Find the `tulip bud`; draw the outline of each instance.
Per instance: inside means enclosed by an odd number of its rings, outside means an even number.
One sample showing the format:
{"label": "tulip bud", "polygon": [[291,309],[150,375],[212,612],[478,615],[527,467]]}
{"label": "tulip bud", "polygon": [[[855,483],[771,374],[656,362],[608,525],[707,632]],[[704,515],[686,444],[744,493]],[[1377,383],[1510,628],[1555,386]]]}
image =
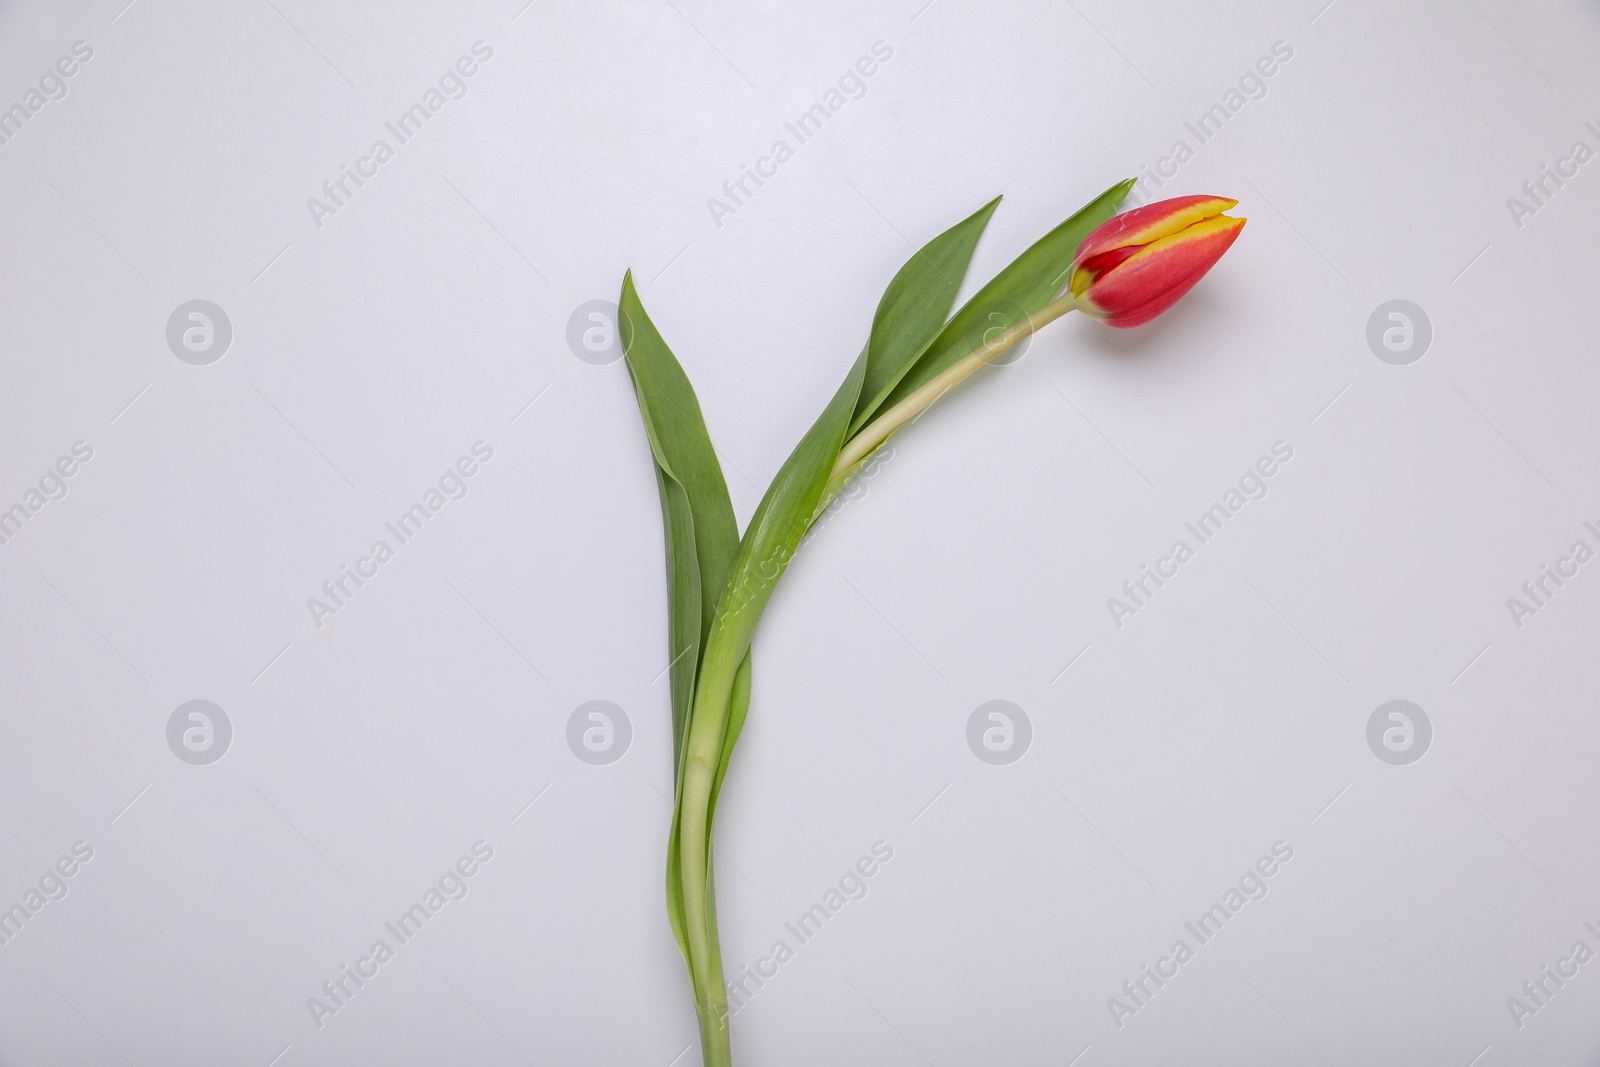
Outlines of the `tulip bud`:
{"label": "tulip bud", "polygon": [[1236,200],[1210,196],[1188,196],[1161,201],[1130,210],[1107,221],[1084,240],[1070,270],[1070,289],[1080,310],[1116,328],[1134,327],[1149,321],[1175,304],[1217,261],[1237,237],[1246,220],[1221,214],[1236,205]]}

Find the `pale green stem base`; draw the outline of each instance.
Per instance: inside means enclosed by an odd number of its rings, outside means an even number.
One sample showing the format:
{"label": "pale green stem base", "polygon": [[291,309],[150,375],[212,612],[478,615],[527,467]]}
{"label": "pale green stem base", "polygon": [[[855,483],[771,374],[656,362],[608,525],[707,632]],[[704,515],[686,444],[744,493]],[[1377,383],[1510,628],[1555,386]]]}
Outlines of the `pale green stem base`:
{"label": "pale green stem base", "polygon": [[[1077,308],[1076,297],[1069,292],[1034,315],[1004,331],[1001,335],[965,356],[872,421],[843,447],[831,473],[828,487],[833,495],[843,486],[853,468],[868,456],[890,436],[919,415],[949,390],[1010,349],[1043,326]],[[831,500],[830,492],[823,495]]]}

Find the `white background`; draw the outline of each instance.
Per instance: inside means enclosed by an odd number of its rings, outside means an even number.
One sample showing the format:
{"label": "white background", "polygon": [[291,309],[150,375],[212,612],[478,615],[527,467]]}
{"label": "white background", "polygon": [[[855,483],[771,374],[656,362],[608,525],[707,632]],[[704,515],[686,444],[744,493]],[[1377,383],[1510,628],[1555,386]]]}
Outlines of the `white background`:
{"label": "white background", "polygon": [[[78,840],[95,855],[0,953],[0,1064],[688,1064],[696,1061],[688,985],[664,916],[662,874],[671,787],[661,523],[646,444],[624,365],[583,363],[566,343],[573,309],[616,294],[625,268],[694,381],[741,520],[858,353],[882,288],[912,249],[1003,191],[965,291],[1112,182],[1153,163],[1277,41],[1294,55],[1161,192],[1235,195],[1251,221],[1228,257],[1173,313],[1128,335],[1081,320],[1052,326],[1015,366],[984,374],[895,441],[893,458],[797,557],[758,634],[753,708],[721,807],[718,884],[728,969],[755,962],[877,840],[895,857],[734,1019],[736,1059],[749,1064],[1591,1064],[1600,1053],[1600,961],[1517,1026],[1506,1001],[1600,923],[1595,704],[1600,565],[1589,564],[1519,629],[1505,602],[1600,520],[1594,319],[1600,162],[1589,163],[1519,228],[1506,202],[1600,123],[1600,12],[1587,0],[978,3],[966,0],[747,6],[719,0],[361,4],[99,1],[0,5],[0,108],[16,103],[77,40],[94,55],[0,152],[1,508],[17,502],[80,439],[95,455],[0,551],[0,908],[12,905]],[[1254,501],[1119,630],[1105,603],[1278,440],[1295,453]],[[495,853],[454,901],[320,1029],[306,1004],[479,839]],[[480,439],[493,461],[319,631],[305,604]],[[1107,1002],[1279,840],[1295,850],[1269,887],[1119,1028]],[[305,203],[480,40],[494,56],[320,228]],[[718,227],[706,205],[879,40],[894,55],[794,158]],[[567,716],[589,699],[615,700],[633,722],[632,749],[609,767],[582,764],[565,744]],[[996,697],[1024,707],[1035,737],[1019,763],[990,767],[966,747],[968,715]],[[1395,697],[1425,708],[1435,737],[1421,762],[1391,767],[1367,748],[1368,716]],[[225,708],[235,734],[221,761],[192,767],[167,748],[167,717],[197,697]],[[1392,367],[1367,348],[1367,317],[1388,299],[1416,301],[1434,327],[1424,359]],[[194,367],[167,348],[168,315],[195,297],[225,308],[234,338],[222,360]]]}

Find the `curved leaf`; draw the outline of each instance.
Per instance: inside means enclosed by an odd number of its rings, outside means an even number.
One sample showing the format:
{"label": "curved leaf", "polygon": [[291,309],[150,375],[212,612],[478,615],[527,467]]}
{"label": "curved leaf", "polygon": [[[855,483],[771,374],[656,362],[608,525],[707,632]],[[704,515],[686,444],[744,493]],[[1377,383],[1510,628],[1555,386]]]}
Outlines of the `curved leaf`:
{"label": "curved leaf", "polygon": [[726,484],[693,389],[682,368],[644,310],[629,272],[625,276],[619,301],[618,328],[656,465],[662,502],[669,585],[670,662],[675,764],[692,695],[701,646],[710,625],[715,601],[738,549],[738,530]]}
{"label": "curved leaf", "polygon": [[989,330],[1011,326],[1046,307],[1062,290],[1066,272],[1085,236],[1114,215],[1136,180],[1130,179],[1117,183],[1027,249],[980,290],[954,316],[922,354],[913,367],[901,377],[890,394],[876,406],[885,411],[963,357],[981,347]]}
{"label": "curved leaf", "polygon": [[979,239],[1001,199],[996,197],[970,216],[928,242],[903,265],[887,287],[876,310],[868,345],[868,362],[857,404],[848,431],[851,435],[874,416],[882,401],[942,331]]}

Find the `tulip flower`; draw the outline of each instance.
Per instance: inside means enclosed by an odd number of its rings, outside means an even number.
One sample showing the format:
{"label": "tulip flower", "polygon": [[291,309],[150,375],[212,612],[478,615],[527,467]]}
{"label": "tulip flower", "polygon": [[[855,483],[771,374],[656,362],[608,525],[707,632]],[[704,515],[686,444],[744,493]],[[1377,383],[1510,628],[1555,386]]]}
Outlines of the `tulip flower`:
{"label": "tulip flower", "polygon": [[1079,309],[1110,326],[1125,328],[1144,324],[1173,306],[1217,261],[1237,237],[1246,220],[1221,214],[1236,205],[1236,200],[1209,196],[1186,196],[1153,203],[1116,216],[1091,234],[1082,244],[1072,266],[1070,288]]}
{"label": "tulip flower", "polygon": [[1135,181],[1115,184],[1024,251],[951,315],[959,287],[998,198],[924,245],[894,276],[878,305],[866,346],[824,411],[783,464],[741,536],[722,472],[690,380],[648,316],[629,273],[619,299],[619,331],[654,461],[667,551],[669,663],[675,772],[674,812],[667,850],[666,892],[669,923],[687,965],[706,1067],[732,1067],[730,1017],[747,991],[724,974],[716,913],[712,857],[714,816],[735,745],[750,708],[752,636],[775,587],[813,522],[885,441],[959,383],[1050,322],[1076,309],[1118,328],[1147,322],[1174,304],[1219,259],[1245,221],[1221,214],[1236,202],[1218,197],[1184,197],[1114,215]]}

